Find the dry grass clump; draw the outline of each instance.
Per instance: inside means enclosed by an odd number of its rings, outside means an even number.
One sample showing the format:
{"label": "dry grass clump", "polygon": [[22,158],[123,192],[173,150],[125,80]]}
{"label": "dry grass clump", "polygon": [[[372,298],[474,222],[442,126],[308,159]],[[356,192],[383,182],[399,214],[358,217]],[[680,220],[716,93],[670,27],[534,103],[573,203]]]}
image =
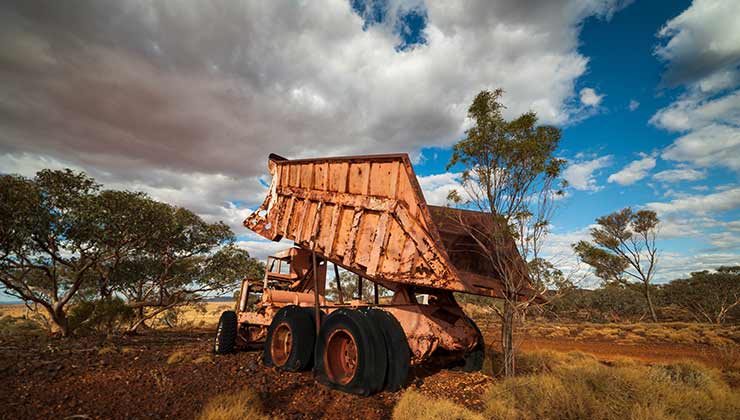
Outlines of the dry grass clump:
{"label": "dry grass clump", "polygon": [[261,413],[262,407],[261,402],[254,391],[246,388],[239,392],[221,394],[210,400],[197,418],[197,420],[268,420],[269,417]]}
{"label": "dry grass clump", "polygon": [[538,373],[504,379],[494,384],[485,396],[486,402],[485,416],[495,419],[620,419],[692,419],[696,418],[719,419],[735,418],[740,410],[740,392],[732,389],[721,379],[719,372],[694,363],[682,362],[650,367],[622,360],[607,366],[588,356],[574,352],[559,356],[551,352],[539,352],[539,354],[521,357],[536,367],[533,371]]}
{"label": "dry grass clump", "polygon": [[447,400],[437,399],[431,398],[412,390],[406,390],[394,409],[392,418],[395,420],[484,420],[483,416],[462,406]]}
{"label": "dry grass clump", "polygon": [[213,357],[210,355],[204,355],[192,360],[192,363],[195,364],[208,363],[213,362]]}
{"label": "dry grass clump", "polygon": [[191,359],[190,355],[189,355],[183,351],[179,350],[174,352],[169,356],[167,360],[167,364],[175,364],[188,361]]}
{"label": "dry grass clump", "polygon": [[99,349],[97,353],[100,356],[108,354],[116,353],[119,351],[118,350],[114,345],[108,344]]}
{"label": "dry grass clump", "polygon": [[[596,358],[592,355],[577,351],[561,352],[550,350],[536,350],[538,351],[522,352],[517,353],[516,362],[516,370],[517,374],[524,375],[550,372],[557,367],[565,364],[576,363],[583,360],[596,361]],[[486,354],[482,371],[489,376],[499,376],[503,371],[503,363],[502,354],[491,347],[486,348]]]}

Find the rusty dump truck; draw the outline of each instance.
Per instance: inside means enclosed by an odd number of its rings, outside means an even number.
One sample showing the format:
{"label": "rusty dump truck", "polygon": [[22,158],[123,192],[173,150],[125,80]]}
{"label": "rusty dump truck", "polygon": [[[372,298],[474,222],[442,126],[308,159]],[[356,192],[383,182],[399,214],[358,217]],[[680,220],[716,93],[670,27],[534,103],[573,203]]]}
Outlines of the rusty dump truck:
{"label": "rusty dump truck", "polygon": [[[291,371],[313,369],[318,381],[334,388],[361,395],[368,395],[384,389],[396,390],[404,386],[410,365],[421,363],[437,352],[458,359],[465,370],[481,369],[483,359],[483,338],[479,329],[456,302],[453,292],[495,297],[503,296],[500,278],[483,254],[475,249],[482,244],[469,237],[470,227],[485,226],[493,220],[485,213],[427,205],[408,156],[399,154],[289,160],[273,154],[269,158],[269,169],[272,179],[267,197],[259,208],[243,222],[246,227],[271,241],[290,240],[295,246],[267,258],[264,278],[243,280],[237,310],[224,312],[219,322],[214,343],[215,353],[226,353],[255,344],[263,345],[265,365]],[[344,296],[339,269],[355,274],[358,288],[354,296]],[[327,297],[326,273],[330,262],[333,266],[335,281],[333,299]],[[361,296],[365,280],[374,284],[374,296]],[[526,277],[526,264],[522,261],[514,267]],[[513,241],[510,248],[494,252],[517,253]],[[378,296],[379,286],[386,290],[386,296]]]}

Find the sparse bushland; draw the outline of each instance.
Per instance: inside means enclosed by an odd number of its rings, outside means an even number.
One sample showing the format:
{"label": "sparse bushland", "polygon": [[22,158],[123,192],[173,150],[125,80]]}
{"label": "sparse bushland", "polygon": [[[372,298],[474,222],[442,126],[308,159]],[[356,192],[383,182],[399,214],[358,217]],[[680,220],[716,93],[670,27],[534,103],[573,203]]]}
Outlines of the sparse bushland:
{"label": "sparse bushland", "polygon": [[253,390],[245,388],[242,391],[222,394],[215,397],[208,402],[196,420],[267,420],[270,418],[261,412],[262,405],[260,399]]}
{"label": "sparse bushland", "polygon": [[670,323],[563,323],[541,322],[529,322],[522,326],[522,332],[531,337],[552,338],[567,338],[580,341],[612,341],[620,344],[671,343],[689,345],[700,344],[714,347],[737,346],[740,342],[740,325],[726,325],[722,326],[709,324],[676,322]]}
{"label": "sparse bushland", "polygon": [[393,411],[393,420],[414,420],[418,419],[431,420],[485,420],[481,414],[447,400],[430,398],[413,390],[406,390]]}

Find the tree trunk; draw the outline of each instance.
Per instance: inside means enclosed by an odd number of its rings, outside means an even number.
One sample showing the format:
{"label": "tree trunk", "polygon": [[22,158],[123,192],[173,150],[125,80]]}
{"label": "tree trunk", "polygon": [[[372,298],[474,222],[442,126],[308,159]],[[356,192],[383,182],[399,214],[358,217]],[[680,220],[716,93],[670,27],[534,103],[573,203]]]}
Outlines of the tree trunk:
{"label": "tree trunk", "polygon": [[58,304],[54,304],[51,309],[47,308],[50,316],[51,332],[56,335],[60,335],[63,337],[68,337],[70,334],[69,324],[68,319],[64,311],[62,306]]}
{"label": "tree trunk", "polygon": [[504,301],[504,307],[501,332],[502,345],[504,364],[504,375],[508,377],[515,375],[515,354],[513,342],[513,332],[515,316],[515,312],[513,304],[508,299]]}
{"label": "tree trunk", "polygon": [[651,294],[650,293],[649,284],[645,283],[644,286],[645,295],[646,299],[650,312],[653,322],[658,322],[658,320],[654,307],[652,300]]}

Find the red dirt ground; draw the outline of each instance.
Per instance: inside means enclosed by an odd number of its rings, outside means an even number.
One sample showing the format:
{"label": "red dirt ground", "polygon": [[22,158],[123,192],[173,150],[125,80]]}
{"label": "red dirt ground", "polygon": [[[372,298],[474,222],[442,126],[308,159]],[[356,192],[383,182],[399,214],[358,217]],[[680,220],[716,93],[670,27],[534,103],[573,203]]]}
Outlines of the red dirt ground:
{"label": "red dirt ground", "polygon": [[[87,419],[185,419],[195,417],[209,399],[218,394],[245,387],[251,388],[259,393],[267,413],[274,417],[290,419],[316,418],[337,419],[345,418],[369,420],[389,418],[400,393],[383,393],[367,398],[348,395],[316,385],[310,373],[286,373],[263,367],[259,364],[260,351],[246,351],[232,355],[213,357],[201,363],[193,363],[194,359],[210,355],[210,331],[190,332],[157,331],[138,335],[112,338],[107,344],[97,338],[59,339],[38,339],[26,336],[0,337],[0,419],[68,418]],[[651,362],[690,358],[712,364],[712,354],[702,346],[693,347],[664,344],[629,346],[607,343],[523,338],[521,348],[525,350],[546,348],[565,351],[576,350],[592,353],[605,360],[618,356],[636,357]],[[481,407],[481,394],[494,379],[479,373],[472,374],[431,366],[412,370],[409,387],[428,395],[446,398],[470,407]],[[167,359],[175,351],[182,351],[191,361],[168,364]],[[112,345],[118,350],[99,355],[99,348]],[[495,340],[492,334],[487,334],[490,342]]]}

